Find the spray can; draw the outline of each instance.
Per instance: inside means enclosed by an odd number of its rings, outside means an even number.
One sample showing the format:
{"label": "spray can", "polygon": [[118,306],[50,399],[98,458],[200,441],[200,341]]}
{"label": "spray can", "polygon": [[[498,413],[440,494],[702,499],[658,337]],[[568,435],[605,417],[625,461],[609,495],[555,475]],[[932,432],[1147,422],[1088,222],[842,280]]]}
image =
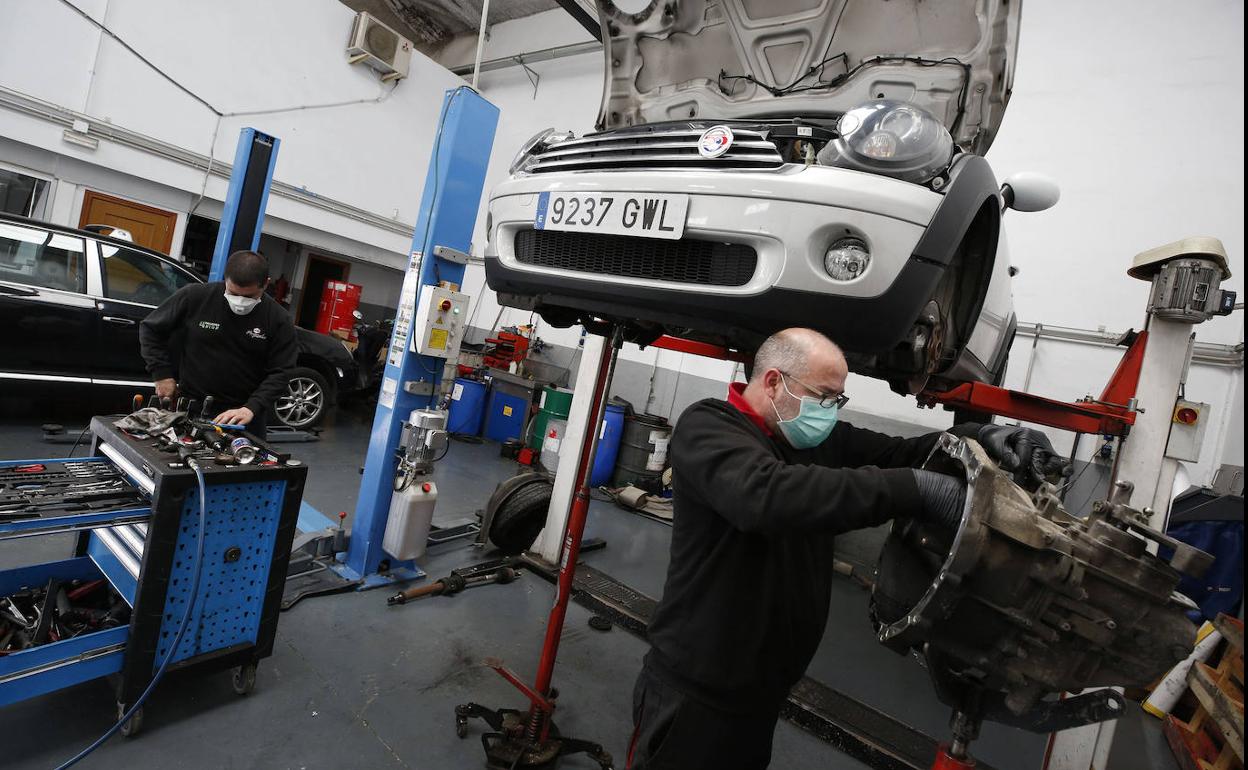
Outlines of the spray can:
{"label": "spray can", "polygon": [[1196,643],[1192,652],[1186,659],[1174,666],[1158,685],[1142,705],[1144,710],[1156,717],[1164,719],[1188,689],[1187,675],[1196,662],[1208,659],[1222,639],[1221,633],[1216,630],[1211,622],[1206,621],[1198,630]]}
{"label": "spray can", "polygon": [[233,439],[230,443],[230,449],[237,463],[241,465],[245,465],[250,464],[256,460],[258,453],[257,447],[242,435]]}

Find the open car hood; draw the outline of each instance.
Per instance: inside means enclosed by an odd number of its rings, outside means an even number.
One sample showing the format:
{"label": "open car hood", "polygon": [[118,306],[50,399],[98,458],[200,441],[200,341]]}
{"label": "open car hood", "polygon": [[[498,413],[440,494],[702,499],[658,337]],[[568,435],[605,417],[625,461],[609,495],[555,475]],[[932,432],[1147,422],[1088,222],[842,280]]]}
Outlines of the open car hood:
{"label": "open car hood", "polygon": [[927,110],[945,123],[959,147],[982,155],[988,149],[1000,125],[1012,89],[1021,0],[655,0],[639,14],[624,14],[609,0],[598,0],[606,56],[604,95],[597,129],[608,130],[637,124],[693,118],[712,120],[763,118],[833,118],[869,99],[881,97],[908,101]]}

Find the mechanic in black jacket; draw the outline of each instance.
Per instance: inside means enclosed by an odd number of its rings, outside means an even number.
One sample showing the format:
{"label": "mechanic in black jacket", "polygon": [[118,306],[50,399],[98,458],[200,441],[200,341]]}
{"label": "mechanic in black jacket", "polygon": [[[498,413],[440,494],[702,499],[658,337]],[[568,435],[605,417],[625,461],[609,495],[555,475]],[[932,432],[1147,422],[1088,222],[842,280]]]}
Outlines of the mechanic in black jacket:
{"label": "mechanic in black jacket", "polygon": [[[269,279],[267,259],[254,251],[236,251],[227,259],[223,282],[189,285],[176,292],[141,323],[139,330],[142,354],[160,397],[214,398],[214,405],[223,407],[213,420],[224,424],[245,425],[254,434],[263,437],[268,409],[287,385],[288,371],[297,364],[297,341],[293,322],[285,309],[264,293]],[[180,346],[176,371],[171,346]]]}
{"label": "mechanic in black jacket", "polygon": [[[648,629],[651,645],[634,690],[634,731],[627,764],[631,770],[751,770],[768,767],[778,713],[791,687],[802,677],[823,635],[829,612],[835,534],[913,516],[955,528],[960,520],[966,492],[965,481],[914,467],[925,461],[940,432],[909,439],[891,437],[836,421],[849,367],[835,343],[810,329],[789,329],[772,336],[757,351],[750,383],[730,385],[727,402],[709,399],[693,404],[679,417],[671,444],[674,513],[670,562],[664,592]],[[1043,433],[1019,427],[962,425],[951,432],[977,438],[1006,469],[1028,468],[1041,475],[1063,469]]]}

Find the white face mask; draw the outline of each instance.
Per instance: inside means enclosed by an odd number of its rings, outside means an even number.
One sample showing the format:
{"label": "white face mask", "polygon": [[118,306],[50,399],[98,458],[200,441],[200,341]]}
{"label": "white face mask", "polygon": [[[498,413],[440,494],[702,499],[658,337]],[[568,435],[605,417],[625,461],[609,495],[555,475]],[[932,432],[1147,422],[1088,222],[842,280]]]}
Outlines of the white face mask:
{"label": "white face mask", "polygon": [[261,298],[255,298],[233,295],[227,292],[224,296],[232,311],[238,315],[247,315],[261,302]]}

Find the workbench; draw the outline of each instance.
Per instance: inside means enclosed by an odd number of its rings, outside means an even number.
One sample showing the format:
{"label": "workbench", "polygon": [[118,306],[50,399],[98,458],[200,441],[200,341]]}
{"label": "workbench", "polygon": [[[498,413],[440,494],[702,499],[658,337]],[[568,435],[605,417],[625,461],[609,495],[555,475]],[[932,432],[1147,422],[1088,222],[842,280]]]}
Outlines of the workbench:
{"label": "workbench", "polygon": [[[0,540],[68,532],[78,533],[72,552],[63,560],[0,571],[0,597],[36,587],[105,579],[131,608],[129,624],[51,641],[0,656],[0,707],[106,675],[113,680],[120,714],[136,702],[165,658],[171,655],[168,669],[234,670],[234,689],[242,695],[253,688],[257,663],[272,653],[283,585],[307,470],[297,461],[270,461],[264,464],[220,465],[201,460],[206,490],[206,512],[201,576],[188,628],[176,650],[169,651],[185,613],[195,575],[200,499],[196,476],[178,454],[161,450],[155,440],[128,435],[112,425],[116,417],[95,417],[90,426],[93,436],[90,458],[0,461],[0,479],[12,490],[15,484],[51,484],[71,490],[62,505],[44,504],[24,514],[16,505],[0,511]],[[142,711],[131,717],[126,735],[138,731]],[[256,445],[267,448],[258,438],[248,436]]]}

